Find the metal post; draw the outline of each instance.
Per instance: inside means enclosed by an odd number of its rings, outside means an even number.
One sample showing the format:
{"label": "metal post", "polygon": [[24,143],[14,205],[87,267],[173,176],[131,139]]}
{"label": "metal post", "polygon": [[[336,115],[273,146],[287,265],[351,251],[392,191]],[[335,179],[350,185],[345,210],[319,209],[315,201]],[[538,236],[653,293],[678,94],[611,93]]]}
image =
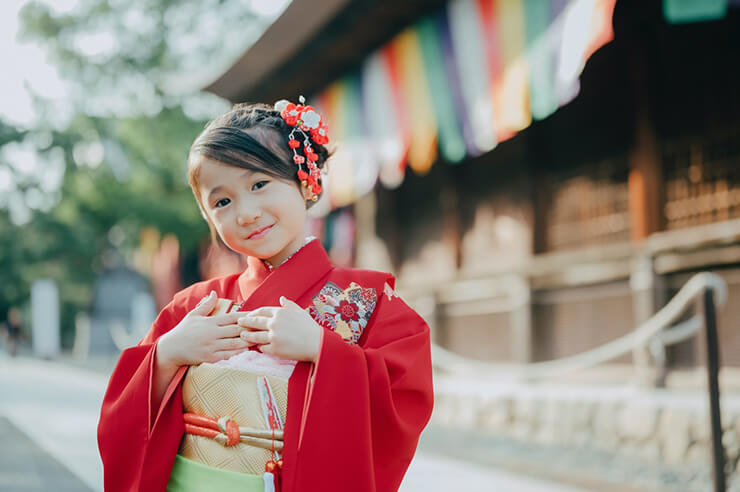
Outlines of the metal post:
{"label": "metal post", "polygon": [[704,290],[703,307],[707,349],[707,368],[710,405],[712,439],[714,492],[725,492],[726,488],[725,473],[725,456],[722,438],[722,431],[719,398],[719,384],[718,380],[719,366],[719,355],[717,326],[713,291],[710,287]]}

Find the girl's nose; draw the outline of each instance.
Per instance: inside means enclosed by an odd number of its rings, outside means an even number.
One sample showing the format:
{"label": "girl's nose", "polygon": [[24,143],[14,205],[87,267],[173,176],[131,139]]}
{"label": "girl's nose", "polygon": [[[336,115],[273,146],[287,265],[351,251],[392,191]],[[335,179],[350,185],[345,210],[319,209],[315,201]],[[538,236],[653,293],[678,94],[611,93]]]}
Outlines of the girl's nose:
{"label": "girl's nose", "polygon": [[241,210],[237,217],[237,222],[239,226],[251,224],[257,221],[261,215],[261,211],[253,208],[246,210]]}

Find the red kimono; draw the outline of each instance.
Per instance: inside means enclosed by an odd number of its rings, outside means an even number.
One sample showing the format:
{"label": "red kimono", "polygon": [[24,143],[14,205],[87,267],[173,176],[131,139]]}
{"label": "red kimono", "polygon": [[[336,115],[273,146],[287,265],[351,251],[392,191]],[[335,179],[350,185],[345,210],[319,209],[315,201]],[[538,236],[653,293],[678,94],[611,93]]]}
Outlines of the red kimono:
{"label": "red kimono", "polygon": [[420,433],[430,418],[433,405],[432,375],[429,328],[423,319],[393,292],[395,279],[391,274],[368,270],[333,267],[319,240],[313,239],[273,272],[259,258],[249,257],[245,272],[200,282],[178,292],[158,316],[151,329],[138,345],[124,350],[111,377],[102,406],[98,429],[98,444],[103,463],[105,491],[165,491],[184,429],[181,381],[187,368],[181,366],[167,389],[159,408],[152,408],[152,389],[157,338],[175,326],[212,288],[220,297],[243,302],[242,310],[252,310],[261,306],[278,306],[281,294],[305,308],[325,330],[316,364],[299,361],[289,380],[282,488],[283,492],[334,491],[396,491],[413,457]]}

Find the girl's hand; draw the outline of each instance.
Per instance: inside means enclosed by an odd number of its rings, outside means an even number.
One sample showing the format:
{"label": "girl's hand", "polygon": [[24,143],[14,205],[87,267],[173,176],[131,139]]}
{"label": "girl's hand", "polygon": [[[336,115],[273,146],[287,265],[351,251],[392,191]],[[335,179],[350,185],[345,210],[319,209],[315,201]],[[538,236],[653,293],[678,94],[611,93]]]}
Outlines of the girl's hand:
{"label": "girl's hand", "polygon": [[258,345],[259,351],[286,359],[316,362],[320,345],[323,328],[315,322],[311,316],[293,301],[281,296],[280,301],[281,307],[265,306],[249,312],[238,320],[238,324],[242,327],[241,338],[251,345]]}
{"label": "girl's hand", "polygon": [[215,307],[218,299],[214,290],[209,295],[202,299],[197,306],[186,315],[179,324],[159,338],[157,348],[157,362],[170,367],[176,367],[184,365],[195,365],[205,362],[214,362],[228,358],[247,349],[249,344],[238,336],[243,329],[236,322],[244,313],[237,312],[212,316],[207,316]]}

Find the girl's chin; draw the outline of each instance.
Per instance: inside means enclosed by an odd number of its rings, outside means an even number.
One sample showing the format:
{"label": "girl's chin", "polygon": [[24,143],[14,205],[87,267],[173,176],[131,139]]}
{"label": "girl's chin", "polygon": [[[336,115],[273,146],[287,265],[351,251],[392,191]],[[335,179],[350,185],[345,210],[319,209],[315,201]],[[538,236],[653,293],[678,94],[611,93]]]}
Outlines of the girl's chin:
{"label": "girl's chin", "polygon": [[249,256],[256,257],[260,259],[268,259],[278,254],[282,250],[279,248],[277,248],[271,245],[265,244],[256,245],[252,244],[250,248],[247,248],[242,245],[238,248],[231,248],[244,255]]}

